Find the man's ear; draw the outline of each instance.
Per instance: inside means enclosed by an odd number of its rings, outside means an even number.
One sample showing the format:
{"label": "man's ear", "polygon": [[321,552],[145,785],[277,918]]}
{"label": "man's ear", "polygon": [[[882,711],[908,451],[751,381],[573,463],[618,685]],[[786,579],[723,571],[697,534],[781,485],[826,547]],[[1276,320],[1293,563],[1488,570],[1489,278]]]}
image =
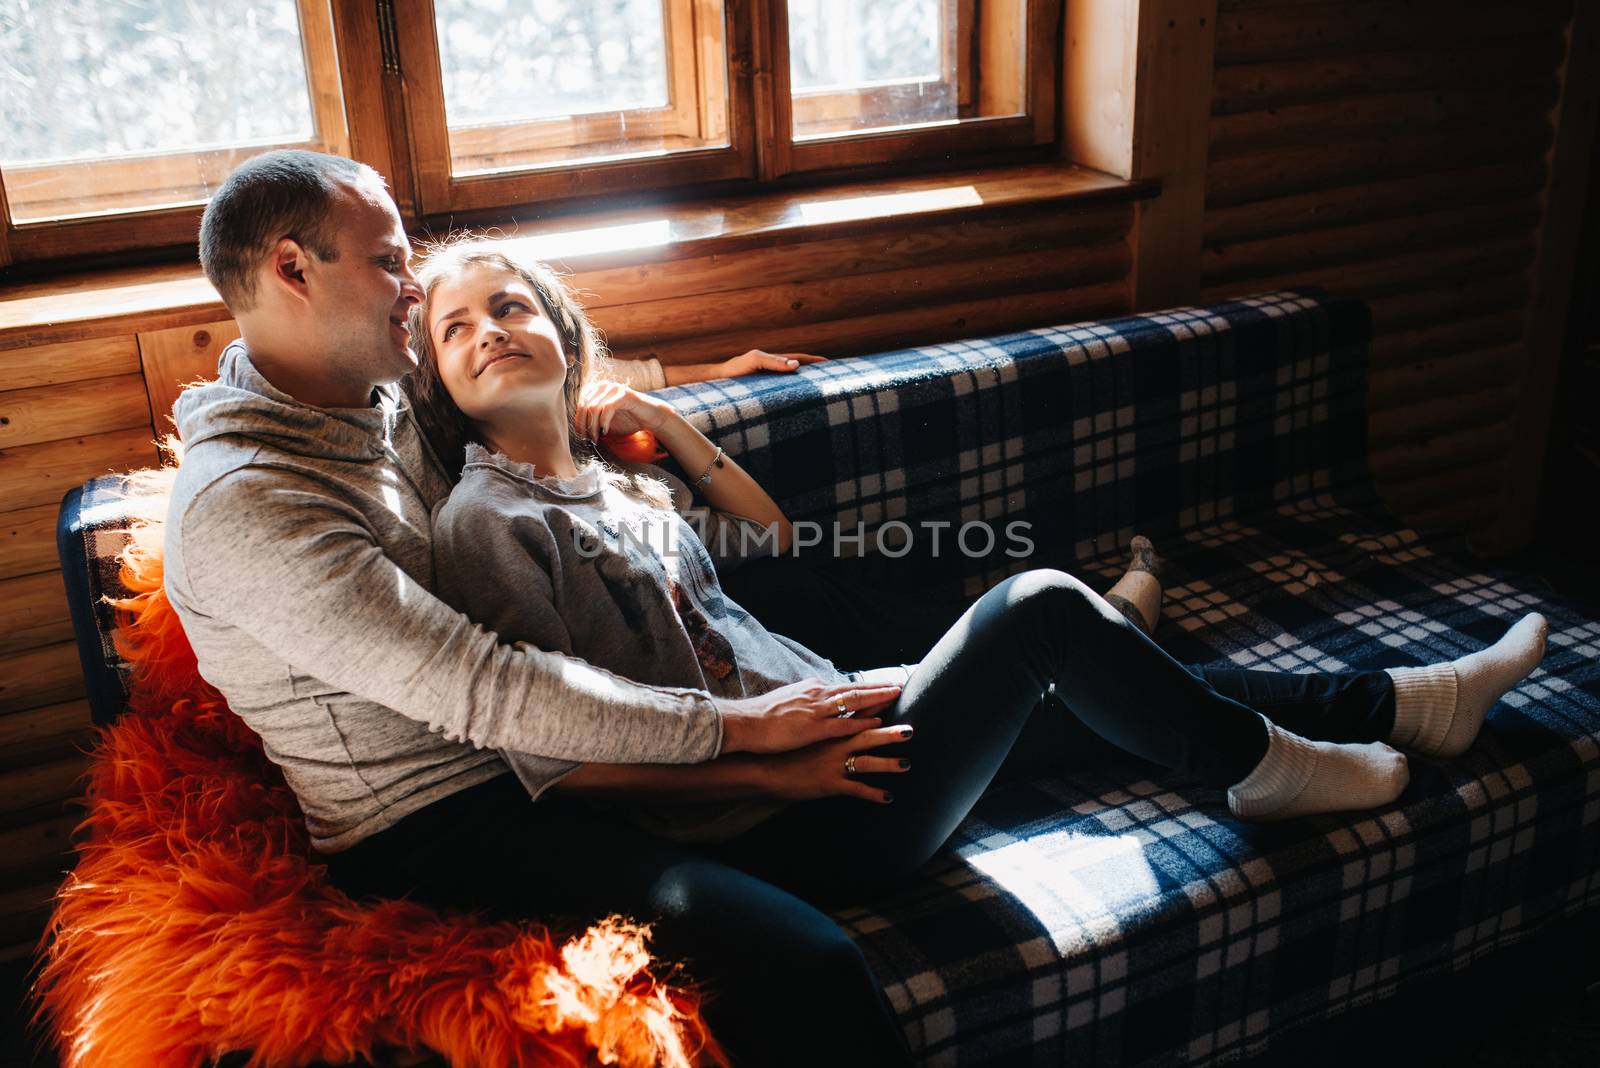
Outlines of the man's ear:
{"label": "man's ear", "polygon": [[269,257],[270,277],[269,282],[275,288],[294,299],[305,300],[307,295],[306,271],[310,257],[306,249],[292,238],[282,238],[275,245]]}

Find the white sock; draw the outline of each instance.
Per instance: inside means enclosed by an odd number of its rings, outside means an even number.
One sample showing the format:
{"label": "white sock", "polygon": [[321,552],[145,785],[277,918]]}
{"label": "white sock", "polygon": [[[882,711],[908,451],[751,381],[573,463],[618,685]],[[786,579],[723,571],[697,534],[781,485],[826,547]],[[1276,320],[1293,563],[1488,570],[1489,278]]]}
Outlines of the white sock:
{"label": "white sock", "polygon": [[1405,755],[1382,743],[1343,744],[1309,740],[1275,725],[1263,716],[1269,735],[1268,751],[1250,775],[1227,790],[1228,808],[1239,818],[1264,821],[1285,819],[1306,814],[1363,810],[1385,805],[1397,799],[1409,782],[1409,769]]}
{"label": "white sock", "polygon": [[1416,667],[1385,668],[1394,682],[1396,705],[1395,724],[1388,741],[1431,756],[1452,757],[1464,752],[1474,741],[1490,708],[1539,664],[1545,651],[1548,628],[1546,618],[1536,612],[1524,616],[1493,646],[1448,663]]}

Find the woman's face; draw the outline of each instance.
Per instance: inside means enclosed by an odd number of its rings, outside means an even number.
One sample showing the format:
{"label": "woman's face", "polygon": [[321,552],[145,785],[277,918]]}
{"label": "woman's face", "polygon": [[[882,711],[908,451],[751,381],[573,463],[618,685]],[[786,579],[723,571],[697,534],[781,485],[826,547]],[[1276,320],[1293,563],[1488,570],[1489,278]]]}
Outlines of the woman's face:
{"label": "woman's face", "polygon": [[556,328],[530,285],[517,274],[491,265],[477,264],[438,284],[431,295],[427,327],[437,356],[441,381],[459,408],[474,422],[494,423],[498,414],[528,408],[529,402],[561,397],[568,363]]}

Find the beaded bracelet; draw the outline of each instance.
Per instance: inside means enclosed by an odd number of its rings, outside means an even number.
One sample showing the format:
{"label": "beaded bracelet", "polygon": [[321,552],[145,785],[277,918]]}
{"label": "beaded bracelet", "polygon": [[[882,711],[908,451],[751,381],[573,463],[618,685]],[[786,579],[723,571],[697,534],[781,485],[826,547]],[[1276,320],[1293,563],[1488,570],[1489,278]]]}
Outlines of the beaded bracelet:
{"label": "beaded bracelet", "polygon": [[722,461],[723,451],[722,447],[718,446],[712,459],[700,477],[696,480],[695,484],[702,487],[708,486],[711,482],[713,468],[720,468],[724,466]]}

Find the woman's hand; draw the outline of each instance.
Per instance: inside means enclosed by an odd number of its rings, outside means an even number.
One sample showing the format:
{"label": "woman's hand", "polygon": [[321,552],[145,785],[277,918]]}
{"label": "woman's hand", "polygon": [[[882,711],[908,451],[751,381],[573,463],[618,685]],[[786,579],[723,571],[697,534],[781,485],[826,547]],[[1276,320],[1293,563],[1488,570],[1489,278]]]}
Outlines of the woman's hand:
{"label": "woman's hand", "polygon": [[642,430],[658,431],[675,410],[669,404],[636,391],[620,383],[607,380],[595,380],[586,384],[580,391],[574,417],[574,430],[583,438],[596,442],[607,434],[627,435]]}
{"label": "woman's hand", "polygon": [[853,683],[829,684],[817,679],[799,681],[755,697],[736,699],[712,698],[723,718],[723,741],[721,752],[782,753],[823,742],[853,736],[882,725],[872,714],[896,701],[902,688],[897,685]]}
{"label": "woman's hand", "polygon": [[754,348],[740,355],[728,358],[721,365],[725,377],[739,377],[757,372],[793,372],[803,365],[823,361],[826,357],[804,353],[771,353]]}
{"label": "woman's hand", "polygon": [[913,731],[909,724],[867,730],[851,737],[815,745],[793,752],[760,758],[770,789],[770,796],[786,800],[811,800],[837,795],[854,797],[880,804],[890,804],[893,794],[857,780],[844,766],[852,756],[854,773],[902,773],[910,769],[910,761],[896,757],[861,755],[865,751],[911,740]]}
{"label": "woman's hand", "polygon": [[805,353],[770,353],[756,348],[718,362],[663,365],[663,378],[667,387],[703,381],[741,377],[758,372],[792,373],[805,365],[826,360],[826,357]]}

